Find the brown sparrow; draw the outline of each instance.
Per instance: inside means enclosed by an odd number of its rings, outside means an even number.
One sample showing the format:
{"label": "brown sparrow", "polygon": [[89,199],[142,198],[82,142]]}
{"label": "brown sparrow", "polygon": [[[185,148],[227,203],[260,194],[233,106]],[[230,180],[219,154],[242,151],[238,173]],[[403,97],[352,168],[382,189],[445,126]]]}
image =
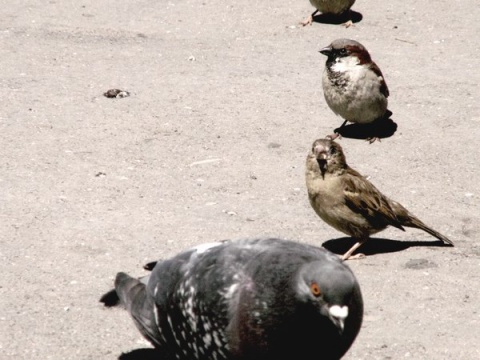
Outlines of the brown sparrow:
{"label": "brown sparrow", "polygon": [[[327,56],[326,66],[323,73],[322,82],[325,100],[334,113],[341,116],[345,120],[341,128],[348,122],[367,124],[389,117],[392,113],[387,108],[389,91],[380,68],[373,62],[369,53],[363,45],[356,41],[348,39],[337,39],[319,52]],[[337,138],[339,134],[334,134],[331,139]]]}
{"label": "brown sparrow", "polygon": [[[351,258],[352,253],[369,239],[370,235],[381,231],[389,226],[393,226],[404,231],[404,227],[411,227],[421,229],[453,247],[452,241],[426,225],[406,209],[399,203],[390,199],[382,194],[375,186],[359,173],[347,165],[345,156],[341,146],[337,143],[329,139],[318,139],[313,144],[306,161],[306,182],[310,204],[321,219],[334,228],[352,237],[358,241],[343,256],[344,260]],[[354,257],[364,257],[363,253]]]}
{"label": "brown sparrow", "polygon": [[[301,22],[302,26],[311,25],[313,21],[313,17],[319,12],[323,14],[329,14],[340,17],[348,12],[352,6],[355,2],[355,0],[310,0],[311,5],[316,9],[308,18]],[[352,20],[345,22],[344,26],[348,27],[352,25]]]}

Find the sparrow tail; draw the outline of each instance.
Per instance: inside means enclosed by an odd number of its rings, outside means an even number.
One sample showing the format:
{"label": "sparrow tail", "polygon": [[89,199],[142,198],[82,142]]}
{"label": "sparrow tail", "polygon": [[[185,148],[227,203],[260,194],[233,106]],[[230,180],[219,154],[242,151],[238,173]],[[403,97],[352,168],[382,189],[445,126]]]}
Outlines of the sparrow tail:
{"label": "sparrow tail", "polygon": [[453,242],[445,236],[441,234],[435,230],[429,227],[422,222],[418,219],[414,217],[412,217],[406,221],[401,224],[408,227],[418,228],[426,232],[447,244],[454,246]]}

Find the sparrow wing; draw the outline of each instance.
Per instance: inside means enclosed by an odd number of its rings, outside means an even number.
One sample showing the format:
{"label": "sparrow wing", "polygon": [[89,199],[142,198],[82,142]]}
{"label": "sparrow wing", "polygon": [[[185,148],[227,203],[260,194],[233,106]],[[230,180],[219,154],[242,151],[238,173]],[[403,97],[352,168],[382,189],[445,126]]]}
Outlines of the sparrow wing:
{"label": "sparrow wing", "polygon": [[384,77],[380,69],[375,62],[372,61],[370,68],[377,76],[382,78],[380,89],[380,91],[385,97],[389,97],[389,91]]}
{"label": "sparrow wing", "polygon": [[398,228],[404,230],[389,201],[377,188],[360,174],[352,169],[348,169],[347,176],[344,177],[344,193],[346,204],[351,210],[364,216],[373,227],[380,228],[390,225]]}

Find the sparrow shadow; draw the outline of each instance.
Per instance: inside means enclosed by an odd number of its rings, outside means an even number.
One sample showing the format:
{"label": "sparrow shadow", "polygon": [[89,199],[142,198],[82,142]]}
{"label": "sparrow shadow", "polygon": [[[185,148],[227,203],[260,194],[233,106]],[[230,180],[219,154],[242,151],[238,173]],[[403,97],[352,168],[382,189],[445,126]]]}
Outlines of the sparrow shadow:
{"label": "sparrow shadow", "polygon": [[347,138],[360,139],[379,138],[379,139],[391,137],[395,133],[397,129],[397,124],[390,118],[385,119],[381,119],[369,124],[359,124],[355,123],[343,126],[334,130],[334,132],[339,134],[343,137]]}
{"label": "sparrow shadow", "polygon": [[[451,247],[440,240],[436,241],[401,241],[382,238],[370,238],[367,242],[360,247],[354,254],[358,253],[362,253],[366,255],[371,255],[396,252],[404,250],[413,247]],[[326,249],[338,255],[342,255],[346,252],[356,243],[355,239],[348,237],[342,237],[344,238],[332,239],[327,241],[322,244]]]}
{"label": "sparrow shadow", "polygon": [[313,17],[313,22],[319,23],[326,24],[338,25],[343,24],[350,20],[354,23],[358,23],[363,19],[363,15],[361,13],[351,10],[339,16],[331,14],[325,14],[321,13]]}
{"label": "sparrow shadow", "polygon": [[174,357],[166,353],[154,348],[143,348],[139,349],[136,349],[126,353],[122,353],[118,358],[118,360],[173,360]]}

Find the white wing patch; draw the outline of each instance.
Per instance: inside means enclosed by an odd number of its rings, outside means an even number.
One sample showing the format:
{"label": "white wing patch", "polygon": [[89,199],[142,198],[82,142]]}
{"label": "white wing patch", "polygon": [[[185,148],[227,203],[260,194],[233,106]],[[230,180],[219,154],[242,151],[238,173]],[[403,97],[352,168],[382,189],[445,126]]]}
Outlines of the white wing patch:
{"label": "white wing patch", "polygon": [[205,252],[214,247],[218,246],[222,244],[221,242],[217,242],[215,243],[207,243],[199,245],[193,248],[193,250],[195,250],[197,254],[200,254]]}

